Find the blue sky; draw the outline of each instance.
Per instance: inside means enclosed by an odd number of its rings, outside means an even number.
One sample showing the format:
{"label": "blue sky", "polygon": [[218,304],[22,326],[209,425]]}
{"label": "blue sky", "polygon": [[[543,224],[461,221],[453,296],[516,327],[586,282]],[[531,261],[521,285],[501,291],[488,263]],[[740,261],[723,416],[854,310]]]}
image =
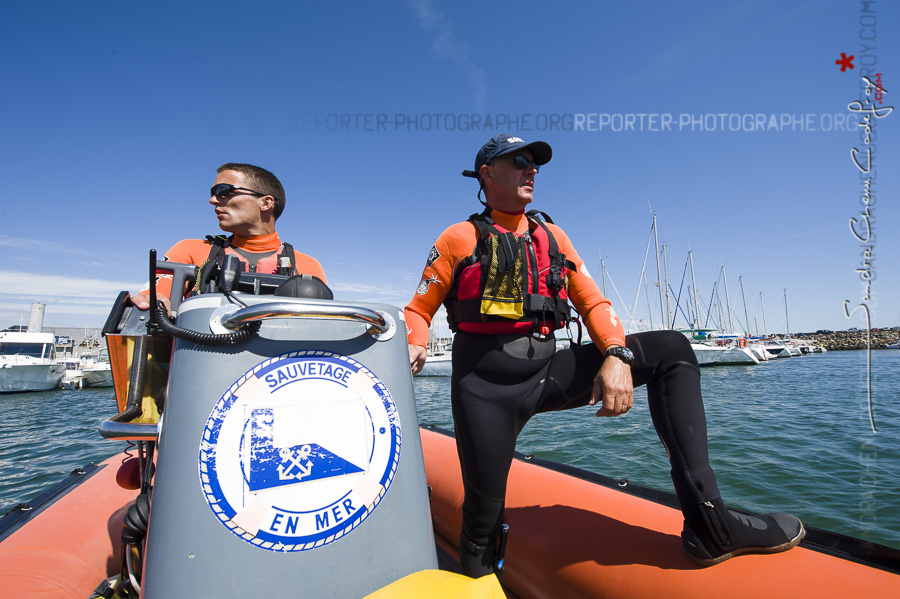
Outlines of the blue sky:
{"label": "blue sky", "polygon": [[[46,303],[46,326],[101,326],[118,290],[137,290],[146,278],[148,249],[163,251],[179,240],[218,232],[207,194],[218,165],[229,161],[256,163],[276,173],[287,189],[287,208],[277,227],[283,239],[320,260],[337,298],[404,305],[415,289],[430,246],[443,228],[479,210],[474,182],[460,176],[484,141],[502,130],[551,143],[555,157],[537,176],[534,206],[547,212],[565,229],[598,282],[602,258],[616,291],[606,282],[617,311],[650,322],[645,290],[640,278],[655,211],[660,245],[665,244],[669,281],[678,293],[692,249],[699,302],[708,307],[716,281],[724,307],[723,266],[738,329],[745,319],[739,280],[743,279],[751,330],[784,331],[786,307],[792,332],[865,326],[861,309],[850,319],[843,312],[865,303],[875,327],[900,325],[900,207],[897,202],[900,112],[875,119],[868,145],[848,105],[863,98],[862,69],[882,74],[884,107],[894,104],[900,22],[896,3],[836,1],[726,3],[618,2],[457,2],[419,0],[407,2],[304,3],[300,2],[7,2],[0,28],[4,90],[0,123],[3,187],[0,209],[0,327],[20,323],[32,302]],[[850,231],[850,218],[862,223],[864,180],[850,155],[872,149],[869,215],[872,237],[864,244]],[[657,279],[653,246],[645,264],[651,286]],[[854,69],[839,70],[840,52],[854,55]],[[660,323],[658,292],[650,286],[655,322]],[[860,268],[872,279],[868,298]]]}

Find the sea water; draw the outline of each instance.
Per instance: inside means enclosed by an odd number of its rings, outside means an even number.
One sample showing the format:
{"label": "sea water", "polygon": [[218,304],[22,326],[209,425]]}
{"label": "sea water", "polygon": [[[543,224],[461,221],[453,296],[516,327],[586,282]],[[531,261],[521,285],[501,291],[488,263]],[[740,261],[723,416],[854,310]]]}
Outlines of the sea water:
{"label": "sea water", "polygon": [[[810,525],[900,548],[900,350],[874,350],[869,374],[866,351],[831,352],[770,361],[756,366],[721,366],[702,369],[702,387],[708,422],[710,457],[723,497],[729,505],[759,512],[784,511],[795,514]],[[124,458],[128,443],[101,439],[97,425],[117,411],[111,388],[0,395],[0,515],[63,479],[73,469],[120,453]],[[631,483],[673,491],[666,454],[653,429],[643,388],[635,392],[635,406],[625,417],[596,418],[592,407],[535,416],[517,441],[519,451],[619,478],[626,477]],[[452,429],[448,377],[414,378],[419,422]],[[867,389],[870,385],[876,433],[872,430]]]}

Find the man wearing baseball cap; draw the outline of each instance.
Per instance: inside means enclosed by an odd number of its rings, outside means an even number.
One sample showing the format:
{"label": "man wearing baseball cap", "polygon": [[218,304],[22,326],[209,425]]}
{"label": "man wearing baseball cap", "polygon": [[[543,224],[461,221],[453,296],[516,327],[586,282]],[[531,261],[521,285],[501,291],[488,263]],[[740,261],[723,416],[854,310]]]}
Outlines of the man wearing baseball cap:
{"label": "man wearing baseball cap", "polygon": [[[492,572],[502,522],[507,479],[518,435],[532,416],[538,413],[600,404],[597,416],[621,416],[632,408],[634,386],[647,385],[651,418],[671,460],[671,474],[684,517],[683,548],[691,560],[707,567],[744,553],[775,553],[797,545],[806,532],[798,518],[781,513],[738,517],[723,504],[708,458],[705,416],[700,390],[700,371],[689,341],[679,332],[660,330],[626,336],[610,301],[603,297],[565,233],[542,213],[525,211],[533,199],[535,177],[552,156],[550,145],[541,141],[529,142],[505,132],[492,138],[476,153],[475,170],[462,173],[478,180],[485,210],[444,230],[430,250],[420,284],[405,310],[412,373],[418,373],[425,363],[428,328],[441,303],[445,306],[450,327],[455,333],[452,358],[451,401],[465,493],[459,560],[464,574],[477,577]],[[554,332],[570,321],[570,302],[583,320],[593,343],[557,350]]]}

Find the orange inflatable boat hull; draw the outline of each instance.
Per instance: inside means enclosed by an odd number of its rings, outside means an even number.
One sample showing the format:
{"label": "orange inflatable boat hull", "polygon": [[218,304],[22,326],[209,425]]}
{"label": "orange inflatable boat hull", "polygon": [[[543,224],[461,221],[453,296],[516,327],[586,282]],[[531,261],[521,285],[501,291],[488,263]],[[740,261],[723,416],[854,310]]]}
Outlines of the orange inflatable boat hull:
{"label": "orange inflatable boat hull", "polygon": [[[679,510],[614,487],[560,473],[517,458],[511,467],[506,502],[505,521],[509,526],[503,583],[509,593],[522,599],[601,598],[796,597],[900,597],[900,575],[895,568],[873,567],[811,548],[806,540],[798,547],[782,554],[742,556],[709,568],[698,567],[686,557],[681,546],[682,515]],[[440,544],[455,555],[460,531],[463,493],[454,437],[424,428],[421,433],[435,534]],[[893,561],[900,552],[879,546],[873,546],[892,554]],[[814,528],[807,537],[815,537]]]}
{"label": "orange inflatable boat hull", "polygon": [[[816,546],[814,528],[800,547],[782,554],[743,556],[710,568],[699,568],[684,555],[680,542],[681,513],[672,507],[605,484],[558,472],[517,458],[510,472],[505,521],[510,527],[503,580],[508,596],[521,599],[683,597],[900,597],[899,551],[851,539],[853,545],[881,555],[874,565],[864,556],[844,555]],[[21,527],[6,533],[0,544],[0,597],[87,598],[102,580],[120,572],[122,520],[137,491],[119,488],[115,478],[122,457],[116,455],[92,470],[44,510],[28,517]],[[453,557],[460,529],[463,494],[454,437],[424,428],[421,434],[436,542]]]}
{"label": "orange inflatable boat hull", "polygon": [[25,522],[0,542],[0,597],[16,598],[41,597],[86,599],[102,581],[120,571],[122,522],[127,509],[138,492],[122,489],[116,482],[116,475],[123,456],[117,455],[94,468],[85,468],[87,474],[70,476],[85,476],[43,511],[39,505],[24,518]]}

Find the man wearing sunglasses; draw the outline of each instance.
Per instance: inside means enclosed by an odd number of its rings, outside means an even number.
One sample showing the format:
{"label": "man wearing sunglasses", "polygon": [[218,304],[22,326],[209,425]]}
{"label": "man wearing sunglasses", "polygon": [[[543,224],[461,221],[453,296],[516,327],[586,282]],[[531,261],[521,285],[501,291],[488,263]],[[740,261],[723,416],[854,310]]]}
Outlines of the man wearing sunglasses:
{"label": "man wearing sunglasses", "polygon": [[[465,492],[459,558],[463,573],[475,577],[491,573],[502,521],[507,479],[518,435],[533,414],[599,404],[598,416],[622,416],[633,406],[633,386],[647,385],[651,419],[670,457],[672,478],[685,520],[681,541],[689,559],[706,567],[745,553],[775,553],[797,545],[806,532],[798,518],[785,514],[739,516],[728,510],[722,500],[708,458],[705,416],[701,395],[699,366],[688,340],[677,331],[650,331],[627,336],[609,300],[603,297],[565,233],[549,220],[526,210],[532,201],[536,174],[552,157],[551,147],[543,141],[529,143],[511,134],[500,134],[483,145],[476,155],[474,171],[463,171],[464,176],[476,178],[485,197],[484,211],[446,229],[431,248],[420,284],[405,310],[412,373],[420,371],[426,360],[426,346],[432,317],[443,303],[454,335],[450,397]],[[593,343],[556,350],[555,331],[570,322],[569,301],[585,323]]]}
{"label": "man wearing sunglasses", "polygon": [[[209,204],[213,207],[220,228],[231,236],[209,236],[206,240],[192,239],[179,241],[164,255],[167,261],[199,265],[221,263],[225,255],[232,254],[240,259],[246,271],[267,274],[282,274],[286,275],[309,274],[326,283],[324,272],[318,261],[308,255],[295,251],[290,244],[282,242],[274,227],[285,206],[285,193],[282,184],[270,171],[253,165],[237,163],[228,163],[218,167],[216,180],[210,190]],[[157,291],[165,302],[171,289],[171,275],[159,275],[157,283]],[[134,297],[134,304],[141,309],[149,308],[148,289]]]}

